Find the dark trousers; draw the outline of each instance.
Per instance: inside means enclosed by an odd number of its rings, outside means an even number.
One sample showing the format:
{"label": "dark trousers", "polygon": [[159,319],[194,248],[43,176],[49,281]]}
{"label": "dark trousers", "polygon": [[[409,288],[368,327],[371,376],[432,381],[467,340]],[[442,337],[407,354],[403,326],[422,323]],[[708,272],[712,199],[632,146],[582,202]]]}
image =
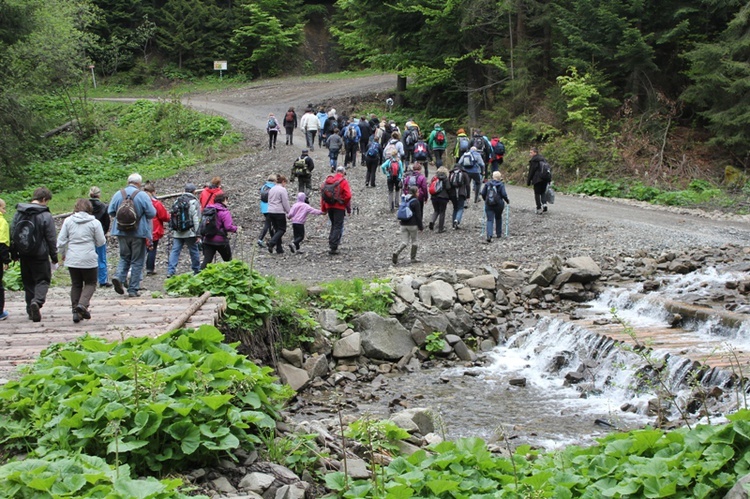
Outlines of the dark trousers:
{"label": "dark trousers", "polygon": [[433,153],[435,160],[435,164],[437,168],[439,168],[444,165],[443,164],[443,160],[444,150],[441,150],[433,149],[432,153]]}
{"label": "dark trousers", "polygon": [[366,186],[368,185],[374,187],[376,186],[376,175],[379,164],[378,158],[372,159],[366,157],[366,166],[367,170],[366,177]]}
{"label": "dark trousers", "polygon": [[98,268],[83,269],[67,267],[71,278],[71,290],[70,292],[71,304],[73,308],[80,304],[87,308],[89,307],[91,299],[96,291],[98,275]]}
{"label": "dark trousers", "polygon": [[493,225],[496,230],[496,235],[498,238],[502,237],[502,216],[505,206],[505,202],[501,202],[494,206],[485,205],[485,213],[487,218],[486,233],[487,239],[491,239],[493,236]]}
{"label": "dark trousers", "polygon": [[309,199],[310,194],[312,190],[312,178],[309,174],[308,176],[302,176],[298,177],[298,192],[304,192]]}
{"label": "dark trousers", "polygon": [[297,251],[300,247],[300,245],[304,239],[305,235],[305,224],[292,223],[293,235],[293,243]]}
{"label": "dark trousers", "polygon": [[268,132],[269,138],[269,149],[274,148],[275,149],[278,132],[274,130],[272,130]]}
{"label": "dark trousers", "polygon": [[33,302],[37,303],[41,309],[45,302],[51,279],[51,269],[50,262],[47,258],[39,259],[20,257],[20,263],[21,277],[25,293],[25,299],[27,307]]}
{"label": "dark trousers", "polygon": [[467,173],[471,181],[473,181],[473,188],[475,199],[474,197],[476,203],[479,198],[479,192],[482,185],[482,176],[480,172]]}
{"label": "dark trousers", "polygon": [[286,140],[286,145],[293,145],[293,133],[294,127],[292,126],[285,126]]}
{"label": "dark trousers", "polygon": [[345,167],[350,163],[354,166],[356,166],[357,151],[358,143],[356,142],[345,143]]}
{"label": "dark trousers", "polygon": [[147,272],[154,272],[155,268],[155,263],[158,244],[159,240],[153,240],[151,248],[147,249],[146,264],[146,268]]}
{"label": "dark trousers", "polygon": [[534,196],[537,210],[542,210],[542,205],[546,204],[545,194],[547,189],[548,182],[538,182],[533,185],[534,191]]}
{"label": "dark trousers", "polygon": [[270,214],[264,213],[263,215],[265,220],[263,228],[259,236],[259,240],[263,240],[265,238],[266,234],[270,232],[270,235],[273,236],[274,230],[271,221]]}
{"label": "dark trousers", "polygon": [[4,310],[5,300],[5,289],[3,285],[4,270],[4,266],[1,262],[0,264],[0,313],[1,315]]}
{"label": "dark trousers", "polygon": [[448,198],[436,197],[432,197],[431,199],[434,211],[432,216],[431,223],[435,223],[436,219],[438,222],[438,228],[441,232],[444,230],[445,218],[447,207],[449,200]]}
{"label": "dark trousers", "polygon": [[213,263],[216,253],[220,255],[223,261],[227,262],[232,260],[232,254],[230,245],[228,243],[219,245],[206,243],[204,240],[203,247],[203,261],[201,265],[201,270],[206,268],[207,264]]}
{"label": "dark trousers", "polygon": [[284,234],[285,234],[287,226],[287,219],[285,213],[270,213],[269,215],[274,232],[273,236],[269,243],[269,248],[276,248],[276,253],[283,253],[282,240]]}
{"label": "dark trousers", "polygon": [[332,250],[337,250],[342,236],[345,216],[345,210],[341,209],[329,209],[327,213],[331,223],[331,227],[329,235],[329,248]]}

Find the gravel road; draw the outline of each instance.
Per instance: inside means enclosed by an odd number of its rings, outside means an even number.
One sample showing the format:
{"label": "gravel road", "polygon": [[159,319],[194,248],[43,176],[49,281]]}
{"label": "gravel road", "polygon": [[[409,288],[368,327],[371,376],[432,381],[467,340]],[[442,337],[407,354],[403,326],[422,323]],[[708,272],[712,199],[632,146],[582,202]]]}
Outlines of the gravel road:
{"label": "gravel road", "polygon": [[[350,111],[359,99],[374,95],[384,99],[396,83],[393,75],[378,75],[343,80],[289,78],[256,83],[243,89],[190,96],[183,101],[201,111],[224,115],[245,135],[248,151],[245,156],[222,163],[195,167],[157,185],[160,194],[179,191],[187,179],[201,186],[215,175],[221,176],[230,198],[230,208],[243,230],[234,243],[236,257],[251,261],[257,269],[286,281],[314,282],[339,278],[386,276],[407,273],[422,273],[434,268],[466,268],[474,270],[508,261],[523,265],[532,264],[549,255],[569,256],[590,255],[603,264],[609,257],[634,255],[640,251],[653,256],[665,251],[680,252],[695,248],[729,245],[750,246],[750,217],[652,206],[638,202],[560,195],[544,216],[535,214],[532,189],[522,186],[508,185],[510,201],[510,236],[485,245],[480,233],[482,204],[469,203],[461,229],[439,234],[426,229],[420,236],[419,265],[391,264],[391,254],[399,239],[397,222],[388,207],[385,178],[380,179],[376,189],[364,188],[365,169],[359,165],[349,171],[348,177],[352,185],[355,213],[347,218],[340,256],[327,255],[327,217],[314,217],[308,220],[304,254],[269,255],[254,244],[263,222],[259,213],[257,190],[271,172],[288,174],[304,143],[302,132],[295,130],[294,146],[284,146],[283,132],[276,150],[269,150],[264,130],[268,112],[281,118],[290,105],[300,113],[308,104],[334,106],[339,111]],[[327,150],[317,148],[311,153],[316,165],[312,185],[318,185],[328,173]],[[180,269],[187,271],[187,256],[183,255]],[[284,239],[286,245],[291,239],[291,225]],[[429,202],[425,208],[427,218],[433,213]],[[296,193],[296,184],[289,183],[290,194]]]}

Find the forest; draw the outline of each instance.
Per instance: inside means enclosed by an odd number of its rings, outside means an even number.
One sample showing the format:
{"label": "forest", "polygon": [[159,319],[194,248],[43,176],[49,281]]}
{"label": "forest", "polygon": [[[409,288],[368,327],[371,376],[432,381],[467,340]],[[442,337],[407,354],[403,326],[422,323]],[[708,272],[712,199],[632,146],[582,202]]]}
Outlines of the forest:
{"label": "forest", "polygon": [[40,154],[40,135],[62,122],[51,123],[43,108],[49,96],[63,103],[66,116],[82,136],[93,133],[86,97],[94,79],[107,86],[157,85],[163,82],[216,77],[212,61],[227,60],[226,80],[245,81],[282,75],[311,74],[333,70],[377,69],[398,74],[397,102],[423,116],[429,116],[455,128],[468,125],[505,135],[516,144],[542,143],[555,152],[553,159],[563,176],[608,178],[629,177],[645,184],[682,182],[701,178],[739,189],[746,188],[750,149],[750,2],[723,0],[338,0],[332,2],[256,0],[0,0],[0,186],[22,188],[25,165]]}

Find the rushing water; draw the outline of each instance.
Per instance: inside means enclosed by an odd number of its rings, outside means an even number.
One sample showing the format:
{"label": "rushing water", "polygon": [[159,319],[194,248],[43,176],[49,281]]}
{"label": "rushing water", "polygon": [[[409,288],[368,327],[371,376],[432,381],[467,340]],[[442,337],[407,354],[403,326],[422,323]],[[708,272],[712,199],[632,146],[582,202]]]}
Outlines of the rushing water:
{"label": "rushing water", "polygon": [[[358,411],[385,416],[383,402],[403,396],[414,406],[431,408],[438,414],[447,437],[480,436],[489,441],[507,439],[513,447],[525,443],[550,449],[574,443],[586,444],[614,429],[640,428],[654,420],[647,415],[648,401],[655,398],[653,392],[641,390],[637,372],[644,362],[636,353],[617,347],[614,342],[559,318],[542,318],[533,328],[519,332],[502,345],[489,352],[490,361],[483,367],[421,370],[415,373],[392,375],[385,386],[374,391],[380,398],[380,403],[361,404]],[[651,297],[680,300],[688,296],[707,296],[738,275],[710,270],[672,278],[657,292],[632,304],[630,300],[634,289],[611,289],[583,307],[589,314],[610,317],[613,306],[621,318],[634,327],[667,327],[670,314]],[[710,322],[690,324],[683,333],[705,341],[706,351],[726,343],[730,348],[745,349],[750,347],[750,330],[747,322],[733,331]],[[651,355],[655,360],[666,359],[668,388],[684,403],[692,390],[686,383],[686,375],[692,366],[691,360],[656,350]],[[577,387],[565,385],[565,374],[577,369],[584,362],[593,380]],[[729,373],[715,370],[704,378],[704,386],[726,386]],[[512,386],[511,380],[525,378],[525,386]],[[637,412],[626,412],[620,409],[626,402]]]}

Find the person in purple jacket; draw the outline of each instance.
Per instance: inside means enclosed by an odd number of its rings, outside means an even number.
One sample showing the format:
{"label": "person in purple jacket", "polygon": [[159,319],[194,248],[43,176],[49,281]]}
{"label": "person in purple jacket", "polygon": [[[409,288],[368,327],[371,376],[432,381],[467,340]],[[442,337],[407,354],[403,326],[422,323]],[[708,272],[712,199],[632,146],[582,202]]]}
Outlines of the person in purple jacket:
{"label": "person in purple jacket", "polygon": [[203,237],[203,261],[201,265],[201,270],[206,268],[208,263],[212,263],[217,252],[225,262],[232,260],[232,254],[228,236],[229,232],[236,233],[238,227],[234,224],[232,216],[227,207],[227,195],[223,193],[216,195],[213,204],[209,204],[207,208],[212,207],[216,209],[216,225],[219,233],[215,235],[208,235]]}
{"label": "person in purple jacket", "polygon": [[412,164],[412,171],[405,174],[402,181],[403,187],[403,195],[409,195],[409,186],[416,186],[418,189],[418,193],[417,197],[419,201],[422,214],[424,211],[424,205],[428,198],[428,185],[426,177],[422,172],[422,165],[418,162]]}
{"label": "person in purple jacket", "polygon": [[287,216],[292,223],[293,233],[293,241],[289,245],[291,253],[302,253],[300,246],[305,236],[305,223],[309,215],[323,215],[322,211],[311,206],[306,201],[306,196],[304,192],[297,193],[297,201],[291,208]]}

